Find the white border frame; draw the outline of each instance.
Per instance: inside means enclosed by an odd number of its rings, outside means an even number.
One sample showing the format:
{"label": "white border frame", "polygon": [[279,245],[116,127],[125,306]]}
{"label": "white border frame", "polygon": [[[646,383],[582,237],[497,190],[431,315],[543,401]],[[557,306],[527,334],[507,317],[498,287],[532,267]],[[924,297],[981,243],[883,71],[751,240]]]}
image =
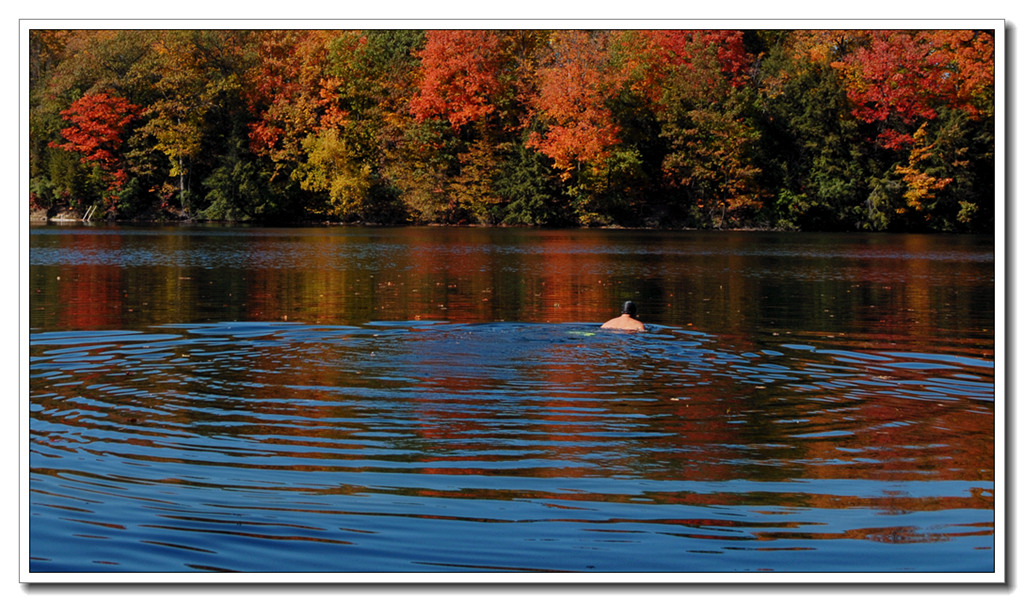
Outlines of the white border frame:
{"label": "white border frame", "polygon": [[[1005,21],[1000,19],[975,20],[833,19],[597,19],[353,19],[339,20],[281,19],[124,19],[26,19],[19,21],[19,193],[17,198],[19,223],[19,412],[19,579],[21,583],[134,584],[174,583],[185,584],[345,583],[350,584],[388,583],[417,584],[579,584],[607,583],[630,584],[783,584],[806,583],[833,584],[851,583],[862,584],[1006,584],[1007,539],[1006,511],[1009,491],[1006,472],[1006,438],[1010,433],[1005,421],[1007,398],[1006,339],[1006,232],[1011,225],[1006,222],[1006,67]],[[996,310],[995,335],[995,518],[994,573],[584,573],[574,574],[522,573],[283,573],[208,574],[204,573],[33,573],[28,570],[29,529],[28,464],[29,393],[28,364],[28,148],[28,30],[39,28],[64,29],[327,29],[332,28],[377,29],[496,29],[542,28],[629,29],[701,28],[706,29],[990,29],[995,31],[995,150],[996,154],[995,285]]]}

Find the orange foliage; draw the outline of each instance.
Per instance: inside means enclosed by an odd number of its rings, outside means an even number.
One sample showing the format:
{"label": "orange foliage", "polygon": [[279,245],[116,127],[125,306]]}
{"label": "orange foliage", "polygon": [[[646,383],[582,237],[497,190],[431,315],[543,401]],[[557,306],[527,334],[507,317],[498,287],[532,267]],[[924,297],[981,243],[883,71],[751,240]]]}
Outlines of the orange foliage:
{"label": "orange foliage", "polygon": [[494,99],[499,88],[498,74],[500,37],[498,33],[484,30],[436,30],[427,32],[425,48],[420,52],[422,63],[422,79],[418,93],[410,103],[412,114],[420,120],[436,117],[446,118],[456,130],[472,122],[485,118],[494,111]]}
{"label": "orange foliage", "polygon": [[933,199],[936,193],[952,183],[953,177],[937,177],[927,174],[924,165],[934,154],[935,143],[925,144],[925,128],[921,127],[913,136],[914,146],[910,154],[908,166],[899,166],[895,168],[896,173],[902,176],[907,187],[907,191],[904,196],[910,208],[920,211],[924,210],[923,201]]}
{"label": "orange foliage", "polygon": [[344,120],[345,115],[335,104],[336,83],[327,74],[325,69],[331,42],[339,36],[337,31],[261,31],[256,48],[260,60],[248,79],[254,84],[248,89],[246,96],[251,109],[260,119],[250,125],[250,143],[253,151],[270,157],[276,163],[295,159],[301,155],[301,142],[305,135]]}
{"label": "orange foliage", "polygon": [[620,32],[615,39],[623,62],[622,69],[631,80],[631,90],[657,104],[661,104],[664,82],[670,71],[682,67],[693,67],[697,55],[705,48],[714,48],[721,75],[727,78],[734,87],[746,81],[745,74],[750,62],[750,56],[744,49],[741,30],[645,30]]}
{"label": "orange foliage", "polygon": [[529,145],[552,158],[556,168],[562,170],[565,180],[580,162],[598,161],[608,157],[610,147],[619,142],[619,128],[613,121],[607,102],[620,88],[621,80],[612,68],[608,50],[608,33],[572,30],[553,33],[551,44],[551,55],[547,64],[538,70],[539,90],[534,102],[534,109],[540,119],[548,124],[547,131],[541,134],[534,133],[529,140]]}

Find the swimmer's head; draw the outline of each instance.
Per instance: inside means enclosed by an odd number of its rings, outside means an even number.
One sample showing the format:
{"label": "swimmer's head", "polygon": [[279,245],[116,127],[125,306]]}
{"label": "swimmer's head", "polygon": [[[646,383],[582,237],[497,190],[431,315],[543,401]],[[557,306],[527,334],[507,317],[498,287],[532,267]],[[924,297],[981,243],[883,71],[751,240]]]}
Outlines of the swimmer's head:
{"label": "swimmer's head", "polygon": [[630,316],[630,317],[635,318],[637,313],[637,309],[636,304],[632,301],[625,301],[622,312]]}

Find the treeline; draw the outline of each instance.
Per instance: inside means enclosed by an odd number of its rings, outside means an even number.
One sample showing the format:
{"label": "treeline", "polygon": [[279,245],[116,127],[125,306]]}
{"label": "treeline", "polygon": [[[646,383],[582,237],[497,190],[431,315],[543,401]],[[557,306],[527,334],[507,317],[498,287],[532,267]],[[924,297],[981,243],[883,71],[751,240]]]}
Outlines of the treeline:
{"label": "treeline", "polygon": [[97,218],[235,220],[272,224],[314,220],[342,222],[730,228],[743,227],[819,230],[992,231],[994,208],[994,39],[991,31],[945,30],[854,31],[422,30],[325,31],[321,30],[35,30],[30,33],[30,201],[33,211],[95,213]]}

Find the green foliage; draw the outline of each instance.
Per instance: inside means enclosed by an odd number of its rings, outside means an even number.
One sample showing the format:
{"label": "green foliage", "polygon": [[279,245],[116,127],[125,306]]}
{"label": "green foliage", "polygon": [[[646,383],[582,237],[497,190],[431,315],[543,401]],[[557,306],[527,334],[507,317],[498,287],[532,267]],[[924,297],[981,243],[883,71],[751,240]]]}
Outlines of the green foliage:
{"label": "green foliage", "polygon": [[261,201],[269,197],[266,174],[260,172],[257,164],[253,161],[235,156],[213,170],[203,183],[208,191],[206,195],[207,207],[200,212],[200,218],[218,221],[247,221],[257,217],[265,211]]}
{"label": "green foliage", "polygon": [[775,35],[762,67],[758,104],[758,128],[763,132],[756,161],[763,166],[762,185],[765,189],[782,191],[768,211],[782,226],[810,230],[848,230],[870,226],[873,220],[865,215],[869,191],[868,180],[884,153],[875,153],[870,147],[868,130],[852,117],[848,101],[838,76],[828,63],[834,59],[839,43],[832,39],[817,40],[810,36],[800,37],[790,33]]}
{"label": "green foliage", "polygon": [[900,216],[906,211],[903,205],[903,197],[905,188],[901,180],[891,173],[887,173],[881,177],[870,179],[870,190],[867,201],[866,229],[881,231],[893,228],[906,229],[905,218]]}
{"label": "green foliage", "polygon": [[570,220],[563,205],[559,203],[557,187],[557,177],[550,165],[546,163],[540,155],[528,149],[521,143],[510,143],[502,166],[493,183],[496,195],[505,201],[502,223],[509,225],[526,225],[530,226],[551,225],[566,225]]}
{"label": "green foliage", "polygon": [[992,229],[994,189],[993,125],[991,119],[971,120],[964,111],[943,109],[930,127],[920,130],[906,166],[903,170],[905,181],[918,174],[929,186],[907,199],[908,204],[920,218],[924,228],[945,231],[987,231]]}

